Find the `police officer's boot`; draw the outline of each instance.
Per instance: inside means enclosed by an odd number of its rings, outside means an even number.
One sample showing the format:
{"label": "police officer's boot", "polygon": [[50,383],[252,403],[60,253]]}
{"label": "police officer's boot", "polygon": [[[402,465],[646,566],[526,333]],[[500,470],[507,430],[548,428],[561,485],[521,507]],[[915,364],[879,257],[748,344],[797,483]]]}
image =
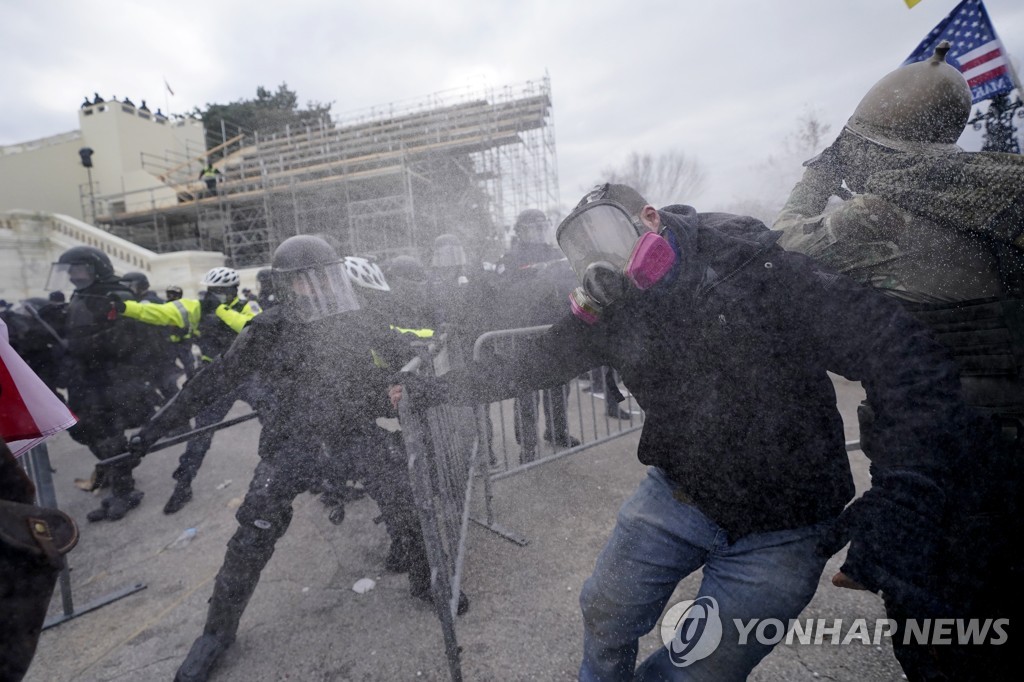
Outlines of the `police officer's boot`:
{"label": "police officer's boot", "polygon": [[229,544],[224,564],[217,575],[213,594],[210,599],[206,625],[203,633],[193,644],[188,654],[175,675],[174,682],[206,682],[223,654],[235,640],[240,619],[248,602],[254,591],[262,568],[269,556],[265,559],[261,553],[250,556],[243,550]]}
{"label": "police officer's boot", "polygon": [[384,561],[384,566],[385,570],[395,573],[403,573],[409,571],[410,565],[409,541],[402,535],[397,534],[392,537],[388,553]]}
{"label": "police officer's boot", "polygon": [[[130,510],[136,507],[141,503],[144,493],[135,489],[134,480],[131,471],[139,461],[128,460],[107,468],[112,494],[102,500],[101,507],[87,513],[87,520],[93,522],[104,520],[115,521],[124,518]],[[123,435],[103,440],[96,445],[96,451],[104,460],[127,451],[127,442]]]}
{"label": "police officer's boot", "polygon": [[178,480],[170,497],[163,508],[163,513],[168,515],[173,514],[181,510],[193,497],[192,489],[188,480]]}

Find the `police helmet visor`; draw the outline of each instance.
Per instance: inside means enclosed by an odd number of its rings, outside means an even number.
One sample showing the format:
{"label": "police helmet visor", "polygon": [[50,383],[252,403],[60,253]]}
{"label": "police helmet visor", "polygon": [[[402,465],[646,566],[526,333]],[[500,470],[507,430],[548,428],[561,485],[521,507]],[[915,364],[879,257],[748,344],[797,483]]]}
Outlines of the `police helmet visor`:
{"label": "police helmet visor", "polygon": [[443,267],[452,267],[465,265],[467,260],[463,247],[460,245],[444,245],[436,248],[433,253],[432,257],[431,266],[436,268]]}
{"label": "police helmet visor", "polygon": [[80,290],[88,287],[96,281],[96,275],[93,266],[87,263],[54,263],[51,267],[45,287],[46,291],[62,291],[68,289]]}
{"label": "police helmet visor", "polygon": [[308,322],[359,309],[360,306],[342,262],[336,262],[305,269],[278,271],[273,272],[275,290],[286,295],[294,313],[301,319]]}
{"label": "police helmet visor", "polygon": [[527,219],[516,226],[516,235],[523,241],[527,243],[548,243],[551,224],[547,218],[537,217]]}
{"label": "police helmet visor", "polygon": [[611,202],[596,202],[585,206],[572,213],[559,226],[556,238],[559,246],[568,259],[581,284],[585,284],[585,277],[591,265],[598,263],[619,271],[624,268],[642,231],[621,206]]}

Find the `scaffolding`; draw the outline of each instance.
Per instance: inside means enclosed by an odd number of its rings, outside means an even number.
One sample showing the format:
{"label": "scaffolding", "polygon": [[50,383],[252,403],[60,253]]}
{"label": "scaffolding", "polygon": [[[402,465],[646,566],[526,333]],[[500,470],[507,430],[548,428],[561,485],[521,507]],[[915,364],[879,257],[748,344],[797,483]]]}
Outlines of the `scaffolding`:
{"label": "scaffolding", "polygon": [[[440,92],[421,99],[370,108],[298,128],[288,127],[278,131],[245,131],[220,123],[220,143],[191,158],[144,156],[143,165],[160,183],[151,190],[94,197],[96,222],[112,232],[158,252],[198,249],[222,250],[233,267],[267,264],[276,245],[292,234],[323,234],[344,253],[386,257],[403,253],[425,255],[439,233],[456,233],[476,257],[494,256],[502,251],[515,216],[526,207],[557,212],[559,199],[550,80],[546,78],[496,89],[470,88]],[[209,158],[221,173],[214,192],[197,178]]]}

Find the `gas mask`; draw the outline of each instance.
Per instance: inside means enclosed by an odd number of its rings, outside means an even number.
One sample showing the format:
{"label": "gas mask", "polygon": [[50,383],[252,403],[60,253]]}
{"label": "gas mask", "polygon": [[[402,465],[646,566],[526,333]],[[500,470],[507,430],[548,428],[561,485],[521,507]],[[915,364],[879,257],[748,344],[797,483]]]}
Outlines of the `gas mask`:
{"label": "gas mask", "polygon": [[588,324],[596,323],[603,309],[626,298],[632,291],[649,289],[666,275],[675,263],[677,255],[665,238],[649,229],[640,221],[631,217],[625,208],[613,201],[597,200],[579,207],[560,224],[556,236],[559,246],[567,257],[581,285],[569,295],[573,314]]}

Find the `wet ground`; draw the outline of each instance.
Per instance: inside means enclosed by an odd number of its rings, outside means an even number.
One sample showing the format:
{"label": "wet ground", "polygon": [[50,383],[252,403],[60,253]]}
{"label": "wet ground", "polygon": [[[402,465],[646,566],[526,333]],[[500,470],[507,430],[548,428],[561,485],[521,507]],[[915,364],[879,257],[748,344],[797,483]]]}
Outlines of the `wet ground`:
{"label": "wet ground", "polygon": [[[140,508],[118,523],[87,524],[85,515],[99,499],[74,487],[73,479],[88,476],[94,462],[88,452],[62,434],[49,442],[60,505],[81,522],[82,540],[69,557],[74,601],[79,608],[110,593],[142,583],[144,589],[44,632],[28,682],[170,680],[203,625],[213,579],[235,525],[233,510],[243,495],[256,462],[257,423],[249,421],[219,434],[194,485],[195,499],[178,514],[166,517],[161,510],[174,484],[170,476],[183,445],[148,456],[135,473],[146,496]],[[282,539],[243,618],[236,643],[226,655],[212,680],[449,680],[439,625],[431,608],[408,596],[406,577],[382,572],[388,542],[383,527],[372,523],[378,509],[368,498],[350,504],[343,525],[332,525],[318,499],[305,493],[296,500],[293,523]],[[646,473],[635,457],[636,433],[496,483],[496,519],[529,539],[528,546],[519,547],[474,524],[470,524],[463,588],[473,601],[469,613],[457,620],[465,680],[574,680],[580,657],[579,590],[614,522],[616,510]],[[881,645],[780,645],[750,676],[758,682],[803,680],[884,681],[902,679],[899,667],[884,639]],[[803,618],[851,619],[884,617],[878,597],[836,588],[827,581],[840,562],[832,559]],[[848,424],[861,393],[858,386],[838,380],[839,402]],[[680,584],[672,603],[692,596],[701,577],[695,574]],[[867,482],[866,461],[858,452],[850,456],[859,488]],[[364,576],[376,580],[376,588],[362,595],[351,586]],[[641,657],[661,645],[656,632],[643,639]],[[188,528],[196,528],[195,538],[182,547],[174,542]],[[58,593],[50,613],[62,612]],[[249,411],[239,403],[232,415]]]}

